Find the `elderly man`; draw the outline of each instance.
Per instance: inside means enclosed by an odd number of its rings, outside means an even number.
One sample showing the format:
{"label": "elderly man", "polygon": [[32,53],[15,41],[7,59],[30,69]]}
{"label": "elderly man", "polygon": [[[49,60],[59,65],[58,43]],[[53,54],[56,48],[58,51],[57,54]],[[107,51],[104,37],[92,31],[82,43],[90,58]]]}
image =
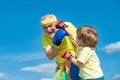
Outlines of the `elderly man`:
{"label": "elderly man", "polygon": [[[71,52],[74,57],[76,56],[75,52],[76,54],[76,49],[77,47],[74,40],[76,38],[73,36],[76,36],[76,28],[69,22],[64,22],[57,20],[56,16],[53,14],[46,14],[48,15],[44,15],[41,19],[41,25],[43,26],[44,32],[42,36],[42,42],[45,53],[47,57],[51,60],[54,58],[56,58],[57,67],[56,72],[54,78],[54,80],[71,80],[70,73],[70,66],[71,62],[61,57],[61,52],[65,49],[71,51]],[[78,80],[74,78],[73,80]],[[75,76],[78,77],[78,75]],[[70,37],[71,35],[71,39]]]}

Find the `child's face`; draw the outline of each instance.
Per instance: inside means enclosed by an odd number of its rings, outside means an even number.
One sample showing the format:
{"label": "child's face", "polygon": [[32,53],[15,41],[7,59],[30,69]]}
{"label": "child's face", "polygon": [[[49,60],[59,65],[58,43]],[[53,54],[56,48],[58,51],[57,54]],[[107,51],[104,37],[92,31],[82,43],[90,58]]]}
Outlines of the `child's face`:
{"label": "child's face", "polygon": [[82,39],[80,39],[77,37],[76,36],[76,41],[79,46],[83,45],[82,44]]}

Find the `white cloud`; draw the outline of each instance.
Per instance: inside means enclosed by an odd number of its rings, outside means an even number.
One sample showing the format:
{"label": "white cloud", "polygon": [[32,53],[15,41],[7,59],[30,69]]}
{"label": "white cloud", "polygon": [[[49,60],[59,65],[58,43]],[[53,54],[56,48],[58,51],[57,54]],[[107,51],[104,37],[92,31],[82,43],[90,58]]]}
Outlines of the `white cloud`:
{"label": "white cloud", "polygon": [[56,64],[54,63],[47,63],[45,64],[41,64],[36,66],[28,67],[21,68],[21,70],[25,71],[38,72],[42,72],[50,74],[50,73],[54,73],[55,72]]}
{"label": "white cloud", "polygon": [[5,77],[6,74],[5,73],[1,73],[0,71],[0,79]]}
{"label": "white cloud", "polygon": [[117,74],[113,76],[112,80],[120,80],[120,74]]}
{"label": "white cloud", "polygon": [[103,51],[104,49],[107,53],[120,52],[120,41],[118,42],[109,44],[102,48]]}
{"label": "white cloud", "polygon": [[42,80],[53,80],[50,78],[41,78],[43,79],[39,79]]}
{"label": "white cloud", "polygon": [[17,61],[21,62],[26,61],[35,60],[39,60],[47,57],[43,54],[45,53],[22,53],[18,55],[17,54],[15,55],[9,55],[1,56],[0,59],[14,60]]}
{"label": "white cloud", "polygon": [[25,54],[17,57],[16,60],[19,61],[26,61],[35,60],[39,60],[45,58],[45,54],[44,56],[43,53],[32,53],[30,54],[26,54],[25,56]]}

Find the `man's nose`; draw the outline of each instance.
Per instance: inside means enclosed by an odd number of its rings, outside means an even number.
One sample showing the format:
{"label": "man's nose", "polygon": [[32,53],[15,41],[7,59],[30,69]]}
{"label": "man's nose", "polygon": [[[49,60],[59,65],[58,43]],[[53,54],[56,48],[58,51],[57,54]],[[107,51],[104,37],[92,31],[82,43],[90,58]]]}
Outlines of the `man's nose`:
{"label": "man's nose", "polygon": [[51,31],[51,29],[52,28],[48,27],[48,31]]}

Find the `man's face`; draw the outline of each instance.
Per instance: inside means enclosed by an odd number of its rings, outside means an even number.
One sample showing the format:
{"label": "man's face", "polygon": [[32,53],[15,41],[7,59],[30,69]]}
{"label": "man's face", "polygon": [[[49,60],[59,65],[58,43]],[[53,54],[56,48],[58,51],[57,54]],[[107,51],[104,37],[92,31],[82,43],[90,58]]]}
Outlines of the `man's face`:
{"label": "man's face", "polygon": [[56,30],[57,30],[55,26],[55,23],[49,23],[51,24],[47,24],[43,26],[45,32],[48,36],[53,37],[54,37]]}

